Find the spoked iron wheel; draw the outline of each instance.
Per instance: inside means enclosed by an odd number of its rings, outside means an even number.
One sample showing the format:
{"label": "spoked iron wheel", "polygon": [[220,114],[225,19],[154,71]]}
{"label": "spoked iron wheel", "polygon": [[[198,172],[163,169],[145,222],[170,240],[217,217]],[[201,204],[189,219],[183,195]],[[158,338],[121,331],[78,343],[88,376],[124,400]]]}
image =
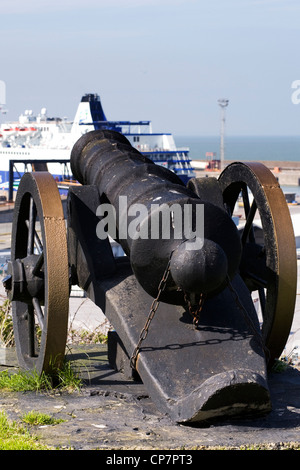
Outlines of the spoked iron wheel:
{"label": "spoked iron wheel", "polygon": [[11,260],[8,267],[8,275],[4,282],[8,295],[12,302],[13,323],[17,354],[20,367],[31,370],[50,372],[60,367],[64,357],[66,343],[68,320],[69,284],[66,230],[61,201],[57,186],[51,174],[44,172],[25,173],[21,179],[15,203],[12,233]]}
{"label": "spoked iron wheel", "polygon": [[[232,216],[237,201],[240,200],[244,210],[245,224],[241,232],[242,256],[240,267],[240,274],[251,292],[257,291],[262,315],[262,325],[261,330],[264,343],[269,354],[269,365],[279,358],[284,348],[290,332],[294,313],[296,295],[297,273],[297,264],[295,240],[293,228],[289,211],[284,195],[275,177],[265,166],[259,163],[233,163],[222,172],[218,180],[223,193],[224,205]],[[259,216],[262,229],[258,231],[255,220]]]}

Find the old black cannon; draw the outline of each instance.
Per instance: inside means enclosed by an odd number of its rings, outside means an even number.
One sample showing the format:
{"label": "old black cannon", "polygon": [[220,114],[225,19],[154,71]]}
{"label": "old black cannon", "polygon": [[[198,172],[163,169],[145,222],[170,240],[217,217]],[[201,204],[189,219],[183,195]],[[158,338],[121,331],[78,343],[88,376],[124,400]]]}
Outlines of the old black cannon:
{"label": "old black cannon", "polygon": [[[258,163],[233,163],[224,170],[218,179],[211,177],[190,180],[186,188],[175,174],[155,164],[133,149],[124,136],[110,131],[93,131],[81,137],[72,150],[71,163],[73,174],[80,184],[69,189],[66,222],[57,186],[52,176],[46,172],[27,173],[22,177],[16,199],[12,235],[11,259],[5,285],[13,306],[14,330],[19,363],[23,368],[49,371],[54,365],[59,366],[64,357],[67,336],[69,291],[72,285],[79,285],[103,311],[115,329],[110,337],[108,348],[110,362],[135,379],[140,378],[159,409],[178,422],[195,422],[223,416],[255,415],[268,412],[271,408],[267,379],[267,370],[284,349],[290,330],[294,312],[296,289],[296,254],[294,236],[289,211],[283,194],[275,178],[267,168]],[[243,230],[238,230],[231,217],[238,202],[246,213]],[[108,233],[122,246],[125,256],[114,258]],[[37,326],[41,331],[41,338],[37,340],[36,334]],[[259,214],[261,227],[256,223]]]}

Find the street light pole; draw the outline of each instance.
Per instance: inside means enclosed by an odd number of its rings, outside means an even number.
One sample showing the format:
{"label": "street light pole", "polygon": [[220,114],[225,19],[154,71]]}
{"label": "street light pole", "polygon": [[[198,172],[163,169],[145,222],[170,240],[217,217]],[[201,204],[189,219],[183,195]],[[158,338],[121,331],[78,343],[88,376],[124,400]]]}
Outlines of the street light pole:
{"label": "street light pole", "polygon": [[229,103],[229,100],[225,99],[220,99],[219,98],[218,103],[221,108],[221,125],[220,154],[220,160],[221,170],[225,169],[224,168],[224,153],[225,155],[224,148],[225,150],[224,143],[225,123],[225,110]]}

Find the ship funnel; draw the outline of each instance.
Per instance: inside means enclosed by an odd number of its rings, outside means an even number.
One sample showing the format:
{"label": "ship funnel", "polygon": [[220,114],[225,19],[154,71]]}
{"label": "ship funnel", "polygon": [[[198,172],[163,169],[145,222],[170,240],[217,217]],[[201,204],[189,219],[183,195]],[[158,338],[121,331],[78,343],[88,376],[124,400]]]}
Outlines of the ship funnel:
{"label": "ship funnel", "polygon": [[95,94],[85,94],[82,98],[77,110],[74,120],[73,125],[72,132],[75,132],[81,135],[86,133],[90,131],[97,130],[101,128],[101,124],[100,123],[107,120],[102,107],[99,95]]}

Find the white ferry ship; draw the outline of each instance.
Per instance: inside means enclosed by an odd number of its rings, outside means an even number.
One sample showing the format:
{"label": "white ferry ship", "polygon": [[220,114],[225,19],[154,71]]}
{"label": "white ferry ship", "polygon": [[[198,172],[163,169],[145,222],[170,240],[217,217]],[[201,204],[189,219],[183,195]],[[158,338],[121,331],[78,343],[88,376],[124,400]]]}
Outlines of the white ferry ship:
{"label": "white ferry ship", "polygon": [[11,188],[15,180],[19,178],[26,171],[42,169],[47,169],[60,181],[71,177],[69,162],[71,149],[81,135],[93,130],[104,129],[111,129],[124,134],[133,146],[157,164],[165,166],[176,174],[186,183],[190,178],[195,176],[189,157],[189,148],[177,148],[172,133],[152,133],[151,121],[108,121],[104,113],[99,96],[95,94],[86,94],[82,98],[75,115],[74,121],[70,122],[65,119],[47,117],[47,111],[44,107],[38,115],[34,115],[31,110],[27,110],[19,117],[19,121],[0,125],[0,189]]}

